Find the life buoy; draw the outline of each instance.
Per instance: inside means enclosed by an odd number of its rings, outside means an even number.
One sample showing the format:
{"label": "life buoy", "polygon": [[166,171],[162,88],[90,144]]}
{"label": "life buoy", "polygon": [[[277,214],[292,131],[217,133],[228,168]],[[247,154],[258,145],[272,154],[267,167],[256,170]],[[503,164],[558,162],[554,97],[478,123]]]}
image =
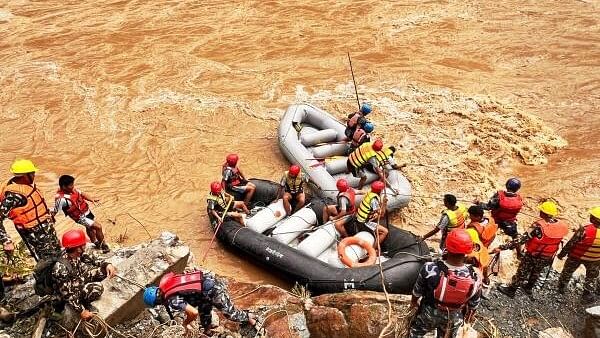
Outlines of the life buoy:
{"label": "life buoy", "polygon": [[[376,261],[377,257],[375,250],[371,244],[364,240],[360,238],[354,237],[346,237],[339,243],[337,249],[339,257],[342,263],[351,268],[367,266],[373,265]],[[355,262],[350,259],[346,254],[345,249],[351,245],[358,245],[362,248],[367,251],[368,259],[364,262]]]}

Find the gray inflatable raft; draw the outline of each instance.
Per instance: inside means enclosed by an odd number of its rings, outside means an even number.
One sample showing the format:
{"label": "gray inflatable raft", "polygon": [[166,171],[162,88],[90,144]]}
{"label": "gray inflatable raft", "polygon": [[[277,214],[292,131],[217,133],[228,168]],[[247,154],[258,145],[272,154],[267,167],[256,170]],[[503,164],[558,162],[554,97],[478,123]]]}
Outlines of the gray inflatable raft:
{"label": "gray inflatable raft", "polygon": [[[309,177],[312,182],[319,188],[316,193],[323,197],[335,199],[337,195],[336,184],[337,179],[345,178],[351,186],[357,187],[359,179],[346,172],[347,151],[349,144],[344,132],[345,126],[330,114],[310,104],[294,104],[289,107],[281,119],[278,132],[280,148],[282,152],[291,163],[298,164]],[[406,206],[410,200],[411,192],[410,182],[398,171],[388,168],[387,175],[389,186],[386,190],[389,211]],[[377,179],[377,174],[368,171],[367,184]],[[357,204],[359,199],[363,195],[357,195]]]}

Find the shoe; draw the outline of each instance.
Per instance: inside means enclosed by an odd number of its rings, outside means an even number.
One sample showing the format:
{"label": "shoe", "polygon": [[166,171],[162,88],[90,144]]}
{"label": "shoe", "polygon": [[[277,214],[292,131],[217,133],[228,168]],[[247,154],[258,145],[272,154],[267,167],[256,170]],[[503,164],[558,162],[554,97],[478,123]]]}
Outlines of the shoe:
{"label": "shoe", "polygon": [[517,289],[514,287],[509,285],[505,286],[506,285],[502,285],[498,286],[498,291],[499,291],[507,296],[511,298],[514,298]]}
{"label": "shoe", "polygon": [[110,252],[110,248],[104,241],[101,245],[102,254],[103,253],[105,254]]}

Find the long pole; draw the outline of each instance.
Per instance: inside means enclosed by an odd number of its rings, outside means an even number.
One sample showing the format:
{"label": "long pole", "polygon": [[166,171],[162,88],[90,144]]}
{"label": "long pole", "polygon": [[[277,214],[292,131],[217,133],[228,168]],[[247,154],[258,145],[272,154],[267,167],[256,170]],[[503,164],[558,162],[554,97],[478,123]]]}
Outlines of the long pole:
{"label": "long pole", "polygon": [[353,70],[350,54],[348,51],[347,54],[351,71],[353,81],[358,107],[359,111],[361,107],[357,90],[357,87]]}
{"label": "long pole", "polygon": [[228,211],[234,199],[232,195],[226,207],[221,216],[218,220],[218,224],[216,228],[209,244],[209,246],[206,250],[201,261],[202,265],[206,259],[208,254],[212,247],[213,243],[222,224],[226,214]]}

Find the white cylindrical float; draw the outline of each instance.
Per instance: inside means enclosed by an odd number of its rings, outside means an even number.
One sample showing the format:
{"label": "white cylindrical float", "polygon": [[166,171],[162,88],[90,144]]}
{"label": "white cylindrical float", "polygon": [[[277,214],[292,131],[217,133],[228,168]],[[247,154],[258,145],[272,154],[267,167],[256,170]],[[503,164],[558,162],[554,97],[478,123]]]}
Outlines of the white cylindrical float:
{"label": "white cylindrical float", "polygon": [[279,199],[254,215],[254,216],[246,220],[246,224],[247,228],[259,233],[263,232],[278,222],[285,217],[286,213],[283,204],[283,200]]}
{"label": "white cylindrical float", "polygon": [[335,226],[333,223],[328,223],[312,233],[298,245],[297,249],[313,257],[319,256],[335,242],[337,237]]}
{"label": "white cylindrical float", "polygon": [[315,158],[325,158],[334,156],[338,156],[345,155],[348,148],[348,145],[345,143],[336,143],[334,144],[327,144],[309,148]]}
{"label": "white cylindrical float", "polygon": [[317,144],[329,142],[334,142],[337,138],[337,134],[336,130],[332,129],[324,129],[312,133],[302,134],[300,140],[303,145],[307,147],[313,146]]}
{"label": "white cylindrical float", "polygon": [[336,159],[332,160],[329,160],[325,162],[326,170],[332,175],[343,173],[345,173],[347,169],[347,160],[346,156],[341,158]]}
{"label": "white cylindrical float", "polygon": [[283,244],[288,244],[305,231],[302,231],[308,229],[317,223],[317,217],[314,211],[308,207],[304,207],[291,216],[280,222],[274,230],[271,236]]}
{"label": "white cylindrical float", "polygon": [[[367,251],[358,245],[354,244],[349,246],[345,248],[345,253],[348,258],[354,262],[357,262],[367,257]],[[374,236],[370,233],[365,231],[361,231],[354,236],[353,237],[359,238],[365,241],[371,245],[373,245],[375,240]]]}

